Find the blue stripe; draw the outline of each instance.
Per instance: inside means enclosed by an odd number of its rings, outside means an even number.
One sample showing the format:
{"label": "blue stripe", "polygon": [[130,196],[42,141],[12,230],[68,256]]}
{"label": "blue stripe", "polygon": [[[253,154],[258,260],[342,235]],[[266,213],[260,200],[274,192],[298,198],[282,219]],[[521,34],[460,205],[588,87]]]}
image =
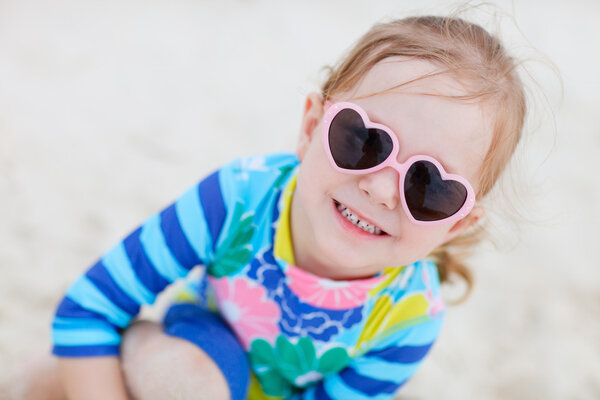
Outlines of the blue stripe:
{"label": "blue stripe", "polygon": [[76,346],[99,345],[119,345],[121,341],[121,337],[117,332],[103,329],[90,328],[86,329],[76,329],[72,330],[66,329],[58,329],[54,328],[52,331],[52,339],[54,344],[58,346]]}
{"label": "blue stripe", "polygon": [[211,237],[214,250],[224,222],[226,215],[226,210],[219,181],[219,170],[206,178],[198,185],[199,195],[203,210],[208,226]]}
{"label": "blue stripe", "polygon": [[278,225],[280,211],[280,207],[283,208],[282,193],[280,189],[275,195],[271,220],[271,224],[270,239],[271,243],[275,243],[275,237],[276,229]]}
{"label": "blue stripe", "polygon": [[317,400],[332,400],[332,399],[325,390],[324,385],[323,383],[318,383],[320,384],[317,384],[315,389],[314,392],[314,398]]}
{"label": "blue stripe", "polygon": [[123,244],[128,257],[135,273],[137,277],[144,287],[150,290],[153,294],[147,303],[151,303],[154,301],[155,295],[161,292],[170,282],[160,275],[148,258],[139,239],[141,228],[139,228],[123,240]]}
{"label": "blue stripe", "polygon": [[[346,385],[344,381],[341,378],[339,374],[328,377],[324,382],[324,388],[329,396],[333,399],[356,400],[370,400],[377,399],[377,397],[368,396],[363,393],[352,388]],[[390,396],[386,394],[384,399],[389,400]]]}
{"label": "blue stripe", "polygon": [[82,346],[78,347],[66,346],[54,346],[52,352],[54,355],[64,357],[80,357],[103,356],[119,356],[119,346],[109,345],[103,346]]}
{"label": "blue stripe", "polygon": [[94,319],[102,321],[112,325],[108,320],[105,315],[100,314],[84,308],[80,305],[69,298],[65,296],[59,305],[56,313],[56,317],[74,318],[90,319]]}
{"label": "blue stripe", "polygon": [[87,278],[108,298],[112,300],[117,306],[132,316],[137,315],[139,311],[139,304],[120,288],[108,272],[102,261],[98,261],[86,274]]}
{"label": "blue stripe", "polygon": [[366,354],[367,357],[376,357],[386,361],[398,363],[413,363],[422,360],[428,352],[433,343],[421,346],[412,346],[390,347],[382,350],[372,351]]}
{"label": "blue stripe", "polygon": [[[201,235],[195,232],[200,225],[201,217],[199,219],[197,213],[191,212],[187,215],[185,214],[178,218],[177,209],[177,203],[163,210],[160,216],[160,224],[166,245],[170,250],[179,265],[188,270],[197,265],[204,263],[199,256],[199,249],[195,250],[189,239],[196,240],[198,244],[207,239],[206,235]],[[194,225],[193,232],[190,237],[186,235],[179,221],[183,221],[189,218],[190,223]],[[199,207],[196,205],[196,210],[199,211]]]}
{"label": "blue stripe", "polygon": [[161,219],[158,215],[154,215],[145,222],[142,228],[139,239],[146,254],[159,273],[169,281],[172,282],[182,277],[186,276],[189,270],[182,267],[177,259],[173,255],[165,242],[165,238],[161,230]]}
{"label": "blue stripe", "polygon": [[146,288],[144,284],[138,279],[138,274],[134,273],[132,261],[139,262],[138,258],[131,261],[126,249],[124,242],[121,242],[103,256],[102,261],[107,271],[121,289],[131,298],[139,304],[148,304],[153,302],[156,296]]}
{"label": "blue stripe", "polygon": [[443,315],[438,315],[424,322],[421,322],[401,330],[392,335],[391,335],[380,340],[371,350],[372,351],[377,349],[382,350],[389,347],[393,347],[400,343],[405,344],[409,343],[413,346],[417,346],[430,345],[436,340],[439,335],[443,321]]}
{"label": "blue stripe", "polygon": [[347,386],[368,396],[376,395],[382,393],[393,393],[399,388],[399,384],[389,381],[375,379],[358,374],[353,368],[348,368],[339,373],[340,377]]}
{"label": "blue stripe", "polygon": [[[199,194],[198,186],[196,185],[183,194],[175,203],[175,210],[176,218],[173,220],[178,222],[181,231],[185,240],[179,240],[180,235],[176,236],[174,241],[177,245],[180,241],[182,246],[188,245],[192,250],[184,254],[190,253],[189,258],[195,255],[200,264],[206,264],[208,256],[211,252],[212,244],[201,205]],[[171,242],[167,235],[166,239],[171,248]]]}
{"label": "blue stripe", "polygon": [[79,303],[82,307],[99,313],[105,315],[110,322],[120,327],[124,327],[128,325],[131,319],[131,316],[119,308],[110,300],[88,279],[84,276],[79,279],[68,289],[67,294],[73,301]]}
{"label": "blue stripe", "polygon": [[83,330],[92,328],[93,329],[99,329],[111,331],[116,331],[117,327],[111,324],[107,321],[102,319],[92,318],[80,318],[58,317],[58,316],[54,318],[52,325],[53,329],[76,330],[83,329]]}
{"label": "blue stripe", "polygon": [[354,361],[352,367],[362,375],[368,378],[393,382],[398,383],[405,381],[413,375],[420,364],[419,362],[413,363],[395,363],[389,362],[376,358],[361,357],[360,359]]}

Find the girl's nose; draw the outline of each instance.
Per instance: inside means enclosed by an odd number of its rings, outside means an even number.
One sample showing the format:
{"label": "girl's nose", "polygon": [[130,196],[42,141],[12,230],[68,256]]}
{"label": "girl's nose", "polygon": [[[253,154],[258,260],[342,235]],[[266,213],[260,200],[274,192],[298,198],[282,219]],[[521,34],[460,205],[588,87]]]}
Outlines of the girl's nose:
{"label": "girl's nose", "polygon": [[378,171],[361,176],[358,185],[360,190],[368,196],[371,203],[377,205],[382,205],[391,210],[395,209],[400,201],[399,196],[399,175],[394,169],[388,167]]}

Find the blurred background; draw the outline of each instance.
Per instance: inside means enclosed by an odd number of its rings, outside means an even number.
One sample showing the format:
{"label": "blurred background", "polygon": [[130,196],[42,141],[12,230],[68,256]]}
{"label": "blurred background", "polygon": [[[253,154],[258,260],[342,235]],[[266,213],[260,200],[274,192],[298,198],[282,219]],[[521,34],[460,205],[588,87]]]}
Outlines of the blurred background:
{"label": "blurred background", "polygon": [[[416,13],[444,14],[455,9],[457,4],[442,0],[315,1],[188,1],[0,0],[0,375],[5,375],[24,355],[50,348],[48,328],[55,306],[69,283],[101,254],[146,217],[169,203],[198,179],[236,156],[294,150],[305,96],[322,83],[324,65],[331,65],[375,22]],[[419,372],[398,397],[402,399],[600,399],[600,264],[591,251],[597,246],[600,217],[600,50],[600,2],[593,0],[494,1],[463,14],[501,36],[512,54],[527,60],[524,78],[531,93],[533,111],[526,137],[507,178],[489,201],[489,226],[495,240],[484,245],[472,260],[476,283],[473,293],[462,305],[450,307],[441,337]]]}

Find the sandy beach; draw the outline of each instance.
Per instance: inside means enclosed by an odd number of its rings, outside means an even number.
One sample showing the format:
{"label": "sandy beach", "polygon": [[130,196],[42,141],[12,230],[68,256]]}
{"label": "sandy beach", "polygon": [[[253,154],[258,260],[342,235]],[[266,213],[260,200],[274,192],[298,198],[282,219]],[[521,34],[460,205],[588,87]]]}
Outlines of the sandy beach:
{"label": "sandy beach", "polygon": [[[0,0],[0,354],[0,376],[6,375],[20,358],[49,348],[49,327],[54,309],[69,284],[105,251],[148,216],[168,204],[199,179],[235,157],[295,149],[305,95],[319,88],[323,66],[333,64],[374,22],[419,13],[443,14],[456,3],[432,0],[411,3],[391,0],[307,2],[259,1],[148,1]],[[463,305],[449,307],[443,332],[424,365],[399,395],[399,399],[600,399],[600,263],[591,251],[597,246],[600,213],[600,103],[600,2],[593,0],[496,1],[497,8],[483,7],[466,14],[493,31],[499,31],[512,55],[527,59],[525,80],[533,96],[533,113],[523,145],[506,178],[486,203],[493,242],[485,243],[471,262],[476,281],[473,293]],[[447,294],[454,296],[461,288],[450,287]],[[504,10],[508,18],[492,15]]]}

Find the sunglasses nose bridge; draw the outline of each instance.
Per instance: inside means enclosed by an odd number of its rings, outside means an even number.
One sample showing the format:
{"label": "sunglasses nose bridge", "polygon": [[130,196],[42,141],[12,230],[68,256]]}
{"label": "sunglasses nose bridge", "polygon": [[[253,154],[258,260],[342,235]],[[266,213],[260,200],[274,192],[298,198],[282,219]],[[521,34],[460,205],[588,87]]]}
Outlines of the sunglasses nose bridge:
{"label": "sunglasses nose bridge", "polygon": [[411,217],[410,213],[404,204],[406,201],[404,195],[404,182],[407,170],[411,163],[409,159],[403,163],[399,162],[397,158],[398,157],[397,152],[393,152],[390,156],[386,161],[382,169],[391,169],[395,171],[397,175],[396,178],[397,185],[396,196],[397,201],[395,205],[398,206],[402,205],[406,213]]}
{"label": "sunglasses nose bridge", "polygon": [[398,191],[401,192],[402,190],[402,181],[403,181],[406,170],[405,168],[405,164],[398,162],[396,158],[395,157],[391,157],[387,160],[386,160],[385,164],[382,169],[389,168],[393,169],[397,173],[398,181]]}

